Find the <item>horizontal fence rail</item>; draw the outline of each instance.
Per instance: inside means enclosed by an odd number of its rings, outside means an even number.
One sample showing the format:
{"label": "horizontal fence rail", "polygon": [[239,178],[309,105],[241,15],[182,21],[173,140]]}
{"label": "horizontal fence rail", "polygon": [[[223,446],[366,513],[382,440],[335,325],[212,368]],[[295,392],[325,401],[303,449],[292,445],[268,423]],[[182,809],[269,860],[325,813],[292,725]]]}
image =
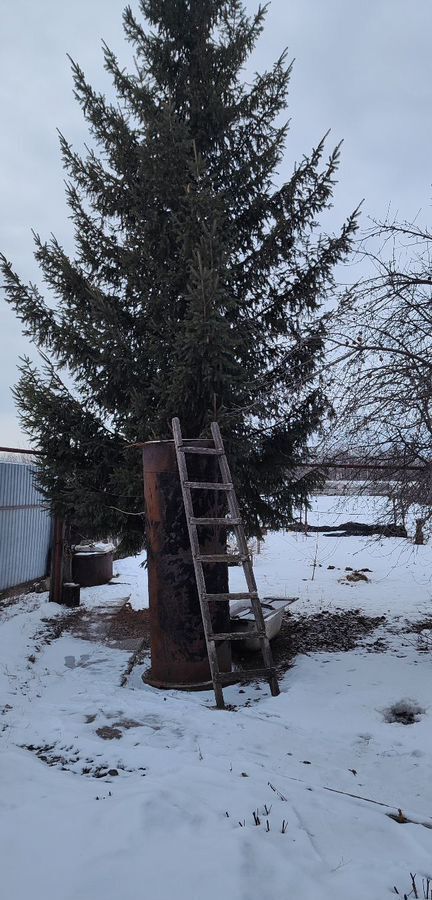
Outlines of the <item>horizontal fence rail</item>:
{"label": "horizontal fence rail", "polygon": [[28,463],[0,462],[0,591],[43,577],[48,573],[52,531],[52,520],[47,504],[35,485],[36,465]]}

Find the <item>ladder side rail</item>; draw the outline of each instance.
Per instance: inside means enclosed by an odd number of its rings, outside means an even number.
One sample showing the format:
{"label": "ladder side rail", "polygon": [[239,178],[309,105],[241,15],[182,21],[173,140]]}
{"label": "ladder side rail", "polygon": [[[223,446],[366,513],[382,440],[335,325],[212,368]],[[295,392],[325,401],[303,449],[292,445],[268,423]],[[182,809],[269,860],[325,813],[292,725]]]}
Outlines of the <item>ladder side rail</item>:
{"label": "ladder side rail", "polygon": [[[245,536],[243,525],[235,525],[234,529],[240,553],[246,557],[243,561],[243,569],[248,589],[251,593],[251,603],[258,630],[261,634],[260,641],[262,656],[266,667],[274,673],[274,662],[269,640],[266,634],[263,614],[258,595],[256,581]],[[227,494],[229,510],[232,518],[240,518],[240,511],[235,490]],[[219,464],[223,480],[232,482],[230,469],[225,452],[219,459]],[[224,446],[218,423],[214,422],[210,425],[216,449],[224,450]],[[277,696],[279,692],[279,687],[275,674],[270,674],[269,681],[272,695]]]}
{"label": "ladder side rail", "polygon": [[[243,526],[242,524],[232,526],[235,534],[239,550],[240,555],[244,557],[243,568],[248,589],[254,596],[251,599],[252,604],[259,628],[265,631],[265,626],[260,601],[259,603],[256,581],[251,561]],[[236,520],[241,520],[241,516],[236,494],[233,490],[228,496],[228,504],[231,517]],[[219,463],[223,479],[232,483],[231,474],[227,458],[225,454],[219,458]],[[212,433],[215,445],[219,449],[223,449],[223,442],[218,423],[214,422],[211,426]]]}
{"label": "ladder side rail", "polygon": [[194,513],[190,489],[185,484],[188,480],[188,474],[185,456],[180,449],[183,441],[179,419],[175,417],[172,422],[173,433],[183,499],[192,555],[201,613],[213,687],[218,708],[224,708],[224,703],[222,687],[218,680],[219,668],[215,643],[208,637],[212,632],[212,623],[208,605],[203,599],[206,593],[206,585],[202,563],[197,558],[200,552],[200,548],[196,526],[192,525],[190,521]]}
{"label": "ladder side rail", "polygon": [[[259,640],[262,655],[265,666],[270,670],[269,675],[269,683],[272,695],[277,696],[280,692],[274,666],[273,654],[270,646],[270,642],[265,629],[265,624],[262,607],[258,595],[255,577],[253,570],[252,562],[249,553],[243,564],[243,569],[248,587],[252,591],[251,584],[255,585],[254,592],[251,597],[251,604],[254,614],[257,627],[260,634]],[[234,531],[241,531],[240,540],[246,542],[243,526],[239,528],[235,527]]]}

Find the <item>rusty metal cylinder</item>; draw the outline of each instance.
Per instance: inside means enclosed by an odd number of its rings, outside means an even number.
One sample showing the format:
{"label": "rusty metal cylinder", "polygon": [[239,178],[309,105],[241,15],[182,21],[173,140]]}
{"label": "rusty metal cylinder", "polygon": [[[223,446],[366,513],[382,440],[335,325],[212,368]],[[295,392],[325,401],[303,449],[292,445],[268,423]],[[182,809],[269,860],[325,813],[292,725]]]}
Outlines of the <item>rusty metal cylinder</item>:
{"label": "rusty metal cylinder", "polygon": [[72,556],[72,577],[74,581],[82,587],[101,585],[109,582],[113,576],[113,548],[106,550],[92,550],[91,546],[87,549],[80,552],[78,549]]}
{"label": "rusty metal cylinder", "polygon": [[[184,507],[174,445],[174,441],[157,441],[143,444],[144,489],[146,513],[146,531],[148,554],[148,575],[150,610],[151,672],[146,681],[155,686],[176,689],[204,689],[211,686],[209,665]],[[222,492],[193,490],[194,513],[198,516],[223,516],[225,499]],[[218,481],[217,457],[194,454],[187,457],[188,472],[191,481]],[[200,546],[205,554],[226,553],[226,527],[199,526]],[[204,564],[207,592],[212,593],[226,593],[228,589],[228,569],[225,563]],[[229,604],[223,600],[209,604],[213,632],[229,631]],[[222,671],[231,671],[231,649],[228,641],[218,645],[219,664]],[[203,440],[189,441],[187,443],[205,447],[213,446],[212,442]]]}

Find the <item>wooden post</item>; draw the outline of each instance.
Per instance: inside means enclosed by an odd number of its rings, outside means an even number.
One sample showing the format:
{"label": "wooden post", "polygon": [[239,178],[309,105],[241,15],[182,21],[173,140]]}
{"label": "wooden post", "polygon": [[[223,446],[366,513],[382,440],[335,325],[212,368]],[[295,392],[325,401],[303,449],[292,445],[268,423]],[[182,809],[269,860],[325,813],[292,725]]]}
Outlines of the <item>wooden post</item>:
{"label": "wooden post", "polygon": [[57,516],[54,518],[53,541],[50,576],[50,581],[49,602],[62,603],[63,566],[65,526],[64,520]]}
{"label": "wooden post", "polygon": [[62,601],[65,606],[70,607],[78,607],[80,604],[80,585],[75,583],[70,583],[64,582],[62,586]]}
{"label": "wooden post", "polygon": [[414,542],[415,545],[424,545],[424,533],[423,529],[426,521],[424,518],[416,519],[416,526]]}

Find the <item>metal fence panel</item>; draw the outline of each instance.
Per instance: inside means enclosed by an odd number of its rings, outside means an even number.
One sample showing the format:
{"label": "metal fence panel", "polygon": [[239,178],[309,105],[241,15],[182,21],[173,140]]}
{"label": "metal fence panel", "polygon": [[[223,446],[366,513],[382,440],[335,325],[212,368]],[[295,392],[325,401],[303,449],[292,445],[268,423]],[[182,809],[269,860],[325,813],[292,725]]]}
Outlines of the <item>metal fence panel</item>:
{"label": "metal fence panel", "polygon": [[36,468],[33,464],[18,464],[0,461],[0,591],[46,575],[48,571],[49,552],[51,543],[52,524],[51,517],[44,500],[34,483]]}

